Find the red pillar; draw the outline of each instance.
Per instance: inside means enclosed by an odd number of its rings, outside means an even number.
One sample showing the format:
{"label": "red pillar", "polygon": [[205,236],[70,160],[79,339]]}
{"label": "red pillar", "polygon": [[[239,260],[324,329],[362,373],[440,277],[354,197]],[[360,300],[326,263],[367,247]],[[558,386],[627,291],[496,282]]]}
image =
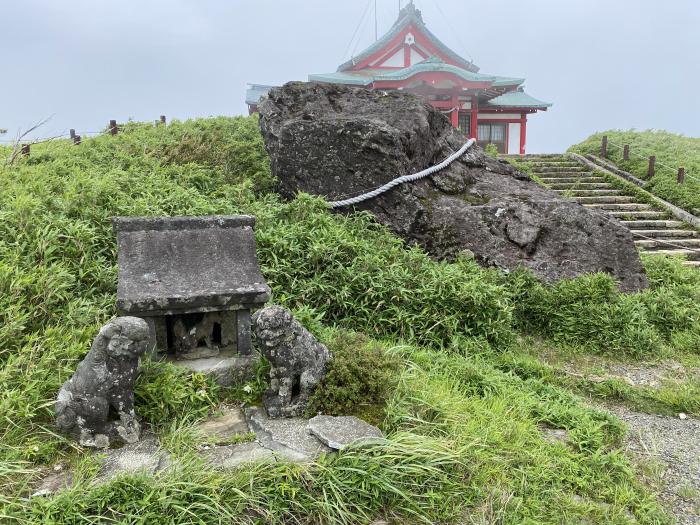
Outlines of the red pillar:
{"label": "red pillar", "polygon": [[459,100],[457,96],[452,96],[452,104],[451,121],[454,128],[459,128]]}
{"label": "red pillar", "polygon": [[525,113],[521,113],[521,118],[520,143],[520,155],[525,155],[526,149],[526,133],[527,117]]}
{"label": "red pillar", "polygon": [[471,107],[470,138],[477,139],[478,115],[478,100],[476,96],[472,97]]}

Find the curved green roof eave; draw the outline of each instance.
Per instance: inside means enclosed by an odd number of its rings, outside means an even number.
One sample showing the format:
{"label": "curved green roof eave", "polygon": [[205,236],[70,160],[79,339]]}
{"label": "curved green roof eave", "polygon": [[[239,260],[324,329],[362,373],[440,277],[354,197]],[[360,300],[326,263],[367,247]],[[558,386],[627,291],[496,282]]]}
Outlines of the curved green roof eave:
{"label": "curved green roof eave", "polygon": [[432,72],[445,72],[450,73],[469,82],[491,82],[492,86],[497,87],[513,85],[517,86],[523,83],[526,79],[510,77],[502,77],[471,72],[453,65],[442,62],[433,58],[402,69],[390,70],[364,70],[360,72],[337,72],[333,73],[309,75],[309,81],[315,81],[359,85],[368,85],[377,81],[405,80],[419,73]]}
{"label": "curved green roof eave", "polygon": [[552,106],[552,103],[544,102],[537,99],[522,91],[514,91],[503,94],[488,101],[487,105],[491,107],[499,107],[506,108],[510,107],[539,108],[547,108]]}

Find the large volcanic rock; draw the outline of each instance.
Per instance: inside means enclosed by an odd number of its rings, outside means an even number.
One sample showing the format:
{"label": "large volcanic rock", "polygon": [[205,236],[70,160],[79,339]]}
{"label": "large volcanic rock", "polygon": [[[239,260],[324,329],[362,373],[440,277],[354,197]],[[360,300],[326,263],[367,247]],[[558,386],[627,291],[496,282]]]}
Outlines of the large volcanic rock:
{"label": "large volcanic rock", "polygon": [[[570,201],[539,185],[504,161],[487,156],[475,146],[466,155],[438,174],[396,187],[377,197],[341,211],[367,210],[394,232],[410,243],[417,243],[438,259],[449,259],[466,250],[471,251],[482,265],[511,269],[521,266],[529,267],[542,281],[552,282],[590,272],[603,271],[613,275],[626,292],[647,287],[647,280],[630,232],[613,218]],[[298,192],[321,195],[330,200],[338,200],[374,189],[399,176],[415,173],[442,161],[466,142],[464,135],[453,128],[446,117],[416,97],[400,93],[385,93],[328,84],[294,82],[273,90],[259,108],[261,128],[281,195],[291,198]]]}

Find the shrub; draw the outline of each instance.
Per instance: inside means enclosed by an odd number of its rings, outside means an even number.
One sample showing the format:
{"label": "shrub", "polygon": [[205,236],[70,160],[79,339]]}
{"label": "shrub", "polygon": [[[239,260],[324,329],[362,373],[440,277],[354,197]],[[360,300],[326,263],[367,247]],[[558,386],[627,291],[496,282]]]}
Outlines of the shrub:
{"label": "shrub", "polygon": [[486,154],[492,157],[498,157],[499,153],[498,152],[497,146],[494,144],[490,143],[485,146],[484,151]]}
{"label": "shrub", "polygon": [[400,360],[388,354],[383,346],[361,334],[340,330],[329,334],[327,345],[333,356],[330,362],[325,376],[310,399],[306,412],[308,418],[319,413],[327,415],[342,415],[353,414],[374,416],[372,423],[379,423],[378,413],[382,412],[385,403],[393,389],[400,365]]}
{"label": "shrub", "polygon": [[275,300],[294,310],[307,305],[313,306],[327,323],[340,323],[349,328],[382,338],[390,336],[422,344],[445,347],[457,336],[464,335],[484,338],[496,346],[506,346],[513,340],[511,307],[506,287],[498,281],[499,273],[494,270],[485,270],[470,260],[454,264],[434,261],[419,248],[408,248],[366,213],[347,216],[330,214],[320,199],[302,195],[290,203],[280,204],[270,199],[264,210],[257,208],[259,223],[257,230],[258,254],[265,276],[275,291]]}
{"label": "shrub", "polygon": [[639,294],[620,294],[611,276],[604,274],[586,275],[573,280],[565,281],[550,286],[539,283],[529,274],[521,274],[513,279],[514,300],[516,304],[516,321],[522,330],[550,338],[557,343],[580,346],[597,352],[629,355],[637,357],[652,355],[661,350],[661,339],[656,329],[649,321],[647,307]]}

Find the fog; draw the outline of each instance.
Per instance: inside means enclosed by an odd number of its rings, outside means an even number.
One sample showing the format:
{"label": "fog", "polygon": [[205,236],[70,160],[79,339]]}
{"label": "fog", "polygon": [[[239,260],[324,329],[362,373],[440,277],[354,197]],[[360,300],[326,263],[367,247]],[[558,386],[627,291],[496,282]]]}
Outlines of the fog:
{"label": "fog", "polygon": [[[290,80],[305,80],[310,73],[332,72],[355,51],[356,55],[374,41],[374,1],[360,0],[140,0],[100,1],[0,0],[2,19],[0,43],[4,58],[0,88],[0,128],[9,129],[3,140],[50,114],[53,119],[36,133],[40,136],[54,136],[74,128],[80,133],[101,130],[110,119],[154,120],[162,114],[175,118],[246,114],[245,98],[246,82],[280,84]],[[525,88],[532,96],[553,103],[553,107],[528,119],[528,152],[559,152],[596,131],[611,128],[665,129],[691,136],[700,136],[700,103],[697,92],[700,81],[700,2],[696,0],[638,1],[554,0],[479,2],[451,0],[415,0],[429,28],[450,47],[479,66],[482,73],[526,78]],[[399,0],[377,0],[377,21],[380,37],[397,18]],[[370,11],[352,44],[350,40],[368,6]]]}

